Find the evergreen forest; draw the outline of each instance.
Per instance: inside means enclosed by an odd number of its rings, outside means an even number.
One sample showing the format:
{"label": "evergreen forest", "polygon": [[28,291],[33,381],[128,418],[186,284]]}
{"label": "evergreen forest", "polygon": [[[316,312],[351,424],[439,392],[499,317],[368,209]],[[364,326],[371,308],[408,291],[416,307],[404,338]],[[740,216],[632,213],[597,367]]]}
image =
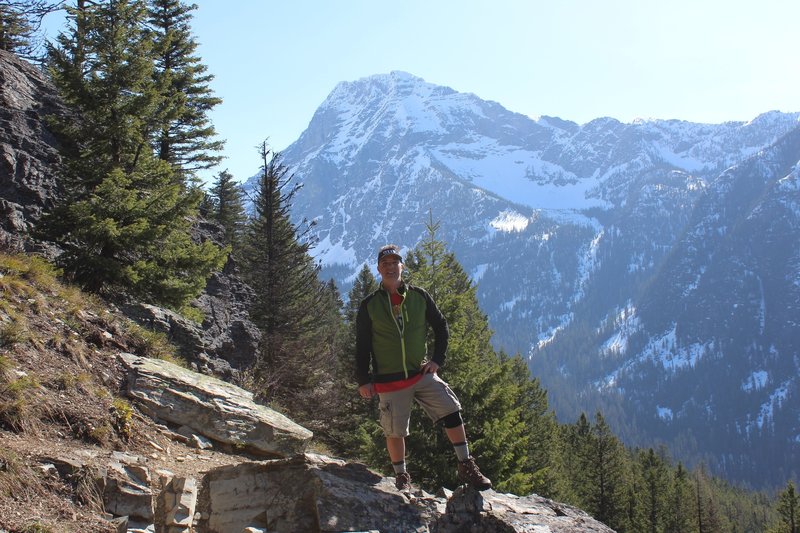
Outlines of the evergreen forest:
{"label": "evergreen forest", "polygon": [[[314,432],[319,451],[358,462],[389,475],[391,469],[377,418],[377,402],[359,398],[354,377],[355,318],[359,302],[378,287],[374,265],[363,267],[346,297],[332,280],[320,279],[320,269],[313,257],[314,225],[291,217],[292,198],[301,185],[265,140],[252,155],[261,169],[254,197],[246,198],[236,176],[221,170],[207,188],[198,181],[198,171],[217,168],[224,154],[224,142],[218,139],[208,114],[220,101],[209,87],[213,78],[197,55],[191,25],[193,5],[180,0],[77,0],[73,3],[1,1],[0,6],[0,48],[40,62],[73,115],[53,118],[52,128],[63,142],[62,198],[39,223],[37,236],[62,248],[57,265],[66,281],[112,302],[131,299],[162,306],[191,317],[196,313],[190,302],[202,291],[209,276],[231,260],[254,292],[250,314],[263,335],[257,357],[238,374],[239,384]],[[533,493],[579,507],[617,531],[679,533],[750,532],[797,533],[800,499],[791,480],[776,494],[749,491],[709,475],[702,464],[689,468],[672,460],[666,447],[627,449],[599,410],[566,424],[557,422],[545,391],[519,354],[501,353],[492,348],[489,321],[477,303],[476,287],[439,234],[434,214],[422,213],[428,236],[406,256],[405,280],[428,290],[448,320],[451,338],[446,363],[440,373],[461,399],[471,450],[497,490],[521,495]],[[413,482],[429,491],[458,485],[452,447],[441,428],[433,427],[422,411],[415,408],[406,453]],[[41,46],[36,35],[43,15],[55,9],[67,9],[68,25],[54,42]],[[217,224],[219,239],[196,238],[200,221]]]}

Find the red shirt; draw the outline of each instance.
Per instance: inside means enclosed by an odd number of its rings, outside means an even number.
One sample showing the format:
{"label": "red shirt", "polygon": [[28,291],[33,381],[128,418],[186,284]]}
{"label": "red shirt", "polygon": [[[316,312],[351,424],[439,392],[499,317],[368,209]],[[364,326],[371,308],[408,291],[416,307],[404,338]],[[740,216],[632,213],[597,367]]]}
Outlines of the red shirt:
{"label": "red shirt", "polygon": [[382,393],[398,391],[409,387],[416,383],[424,376],[421,373],[406,379],[389,382],[380,382],[373,385],[375,392]]}

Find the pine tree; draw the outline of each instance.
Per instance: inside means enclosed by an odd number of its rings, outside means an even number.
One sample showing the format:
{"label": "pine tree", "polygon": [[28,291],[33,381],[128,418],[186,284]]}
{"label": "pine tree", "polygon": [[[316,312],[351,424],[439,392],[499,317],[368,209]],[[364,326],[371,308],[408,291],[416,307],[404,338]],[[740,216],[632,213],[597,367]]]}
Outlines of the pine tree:
{"label": "pine tree", "polygon": [[591,491],[591,482],[588,466],[591,461],[591,425],[585,413],[581,413],[576,423],[562,429],[562,438],[565,448],[563,456],[563,465],[565,477],[572,482],[561,494],[564,500],[584,509],[588,509]]}
{"label": "pine tree", "polygon": [[696,514],[692,512],[693,507],[692,502],[692,488],[688,473],[680,462],[672,475],[671,485],[669,491],[668,504],[664,529],[665,533],[687,533],[693,531],[692,526],[693,523],[692,518]]}
{"label": "pine tree", "polygon": [[330,306],[324,287],[318,280],[318,269],[309,254],[311,243],[306,239],[310,226],[303,224],[297,227],[290,219],[291,200],[300,186],[294,184],[278,153],[272,152],[265,141],[258,149],[263,163],[254,200],[255,213],[248,225],[242,253],[243,274],[256,293],[250,315],[263,334],[259,353],[259,359],[254,370],[262,398],[288,406],[297,395],[312,388],[334,363],[320,360],[329,353],[320,349],[320,312]]}
{"label": "pine tree", "polygon": [[59,9],[61,2],[46,0],[0,0],[0,49],[31,59],[36,59],[37,52],[41,46],[41,38],[37,34],[46,15]]}
{"label": "pine tree", "polygon": [[601,413],[597,411],[595,423],[592,427],[584,466],[588,476],[588,511],[596,518],[613,528],[618,528],[621,517],[623,496],[625,486],[623,448],[618,439],[614,436]]}
{"label": "pine tree", "polygon": [[715,494],[710,485],[708,476],[705,470],[705,466],[701,465],[695,472],[695,483],[696,519],[697,530],[701,533],[721,533],[726,530],[721,523],[721,518]]}
{"label": "pine tree", "polygon": [[247,216],[244,205],[244,191],[241,185],[235,182],[232,175],[226,170],[218,174],[209,192],[210,204],[206,208],[206,218],[217,222],[224,228],[224,243],[231,246],[235,254],[240,248],[247,221]]}
{"label": "pine tree", "polygon": [[20,7],[13,2],[0,2],[0,49],[10,52],[15,52],[30,46],[30,37],[33,31],[30,23],[21,11]]}
{"label": "pine tree", "polygon": [[542,389],[538,379],[532,379],[526,363],[520,355],[510,358],[501,353],[500,359],[509,381],[516,386],[514,409],[519,413],[527,443],[526,456],[522,470],[511,474],[507,482],[510,491],[519,494],[527,494],[531,492],[546,496],[554,492],[559,473],[556,464],[557,459],[554,450],[557,446],[556,442],[557,436],[555,415],[549,408],[546,391]]}
{"label": "pine tree", "polygon": [[[305,391],[297,391],[291,407],[292,414],[297,413],[297,420],[313,432],[320,441],[330,446],[336,444],[337,428],[336,421],[340,419],[343,413],[343,406],[340,400],[339,388],[343,378],[337,371],[337,364],[341,357],[347,350],[348,333],[342,314],[343,304],[340,293],[333,279],[322,285],[320,302],[316,308],[316,324],[307,348],[312,354],[312,367],[309,371],[314,378],[309,389]],[[355,448],[351,448],[348,456],[352,456]],[[348,375],[343,380],[350,382]],[[361,400],[356,393],[355,400]]]}
{"label": "pine tree", "polygon": [[197,189],[187,189],[170,165],[153,157],[148,136],[160,98],[154,89],[148,42],[142,31],[145,12],[142,2],[110,2],[86,4],[80,1],[78,7],[69,9],[72,31],[58,36],[59,47],[50,47],[49,56],[52,76],[64,99],[77,114],[55,125],[64,140],[65,174],[62,181],[65,192],[62,202],[43,218],[41,229],[44,235],[61,246],[64,252],[58,259],[66,274],[87,290],[104,293],[125,292],[146,300],[178,309],[199,292],[212,271],[219,269],[227,253],[208,243],[194,243],[190,236],[190,225],[203,194]]}
{"label": "pine tree", "polygon": [[793,482],[789,481],[786,487],[779,496],[777,508],[779,514],[786,533],[796,533],[800,532],[800,497],[797,493]]}
{"label": "pine tree", "polygon": [[208,116],[212,109],[221,103],[221,99],[214,96],[209,85],[213,78],[195,53],[198,45],[191,33],[190,23],[195,5],[187,5],[180,0],[149,0],[148,20],[149,24],[148,36],[152,41],[152,56],[154,60],[154,80],[161,99],[159,110],[159,122],[155,127],[153,142],[158,157],[190,176],[197,170],[211,168],[222,159],[218,154],[224,143],[215,139],[215,130]]}
{"label": "pine tree", "polygon": [[663,530],[665,515],[668,483],[667,474],[667,465],[662,457],[656,454],[651,447],[646,452],[642,451],[639,454],[639,464],[644,482],[643,493],[643,504],[646,516],[647,530],[651,533],[657,533]]}

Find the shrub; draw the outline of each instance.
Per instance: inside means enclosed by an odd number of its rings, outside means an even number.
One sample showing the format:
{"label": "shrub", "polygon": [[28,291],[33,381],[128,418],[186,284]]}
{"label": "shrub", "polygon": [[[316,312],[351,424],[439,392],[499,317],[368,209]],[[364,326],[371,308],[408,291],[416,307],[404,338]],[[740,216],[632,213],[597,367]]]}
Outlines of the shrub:
{"label": "shrub", "polygon": [[112,425],[119,435],[125,440],[129,440],[132,435],[133,429],[133,409],[128,401],[121,398],[115,398],[112,403],[111,411]]}
{"label": "shrub", "polygon": [[0,326],[0,348],[12,347],[15,344],[25,342],[30,338],[30,334],[26,326],[22,320],[12,318],[11,321],[3,322]]}

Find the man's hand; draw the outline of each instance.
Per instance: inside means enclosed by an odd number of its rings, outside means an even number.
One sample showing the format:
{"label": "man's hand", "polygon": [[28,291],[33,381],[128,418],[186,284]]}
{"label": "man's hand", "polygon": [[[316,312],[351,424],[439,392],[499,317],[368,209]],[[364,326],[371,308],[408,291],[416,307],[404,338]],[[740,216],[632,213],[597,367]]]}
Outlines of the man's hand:
{"label": "man's hand", "polygon": [[438,370],[440,368],[438,364],[432,361],[430,361],[421,366],[421,370],[423,374],[433,373],[435,374]]}
{"label": "man's hand", "polygon": [[362,398],[368,399],[374,396],[375,392],[372,383],[368,383],[363,385],[359,386],[358,390],[359,394]]}

